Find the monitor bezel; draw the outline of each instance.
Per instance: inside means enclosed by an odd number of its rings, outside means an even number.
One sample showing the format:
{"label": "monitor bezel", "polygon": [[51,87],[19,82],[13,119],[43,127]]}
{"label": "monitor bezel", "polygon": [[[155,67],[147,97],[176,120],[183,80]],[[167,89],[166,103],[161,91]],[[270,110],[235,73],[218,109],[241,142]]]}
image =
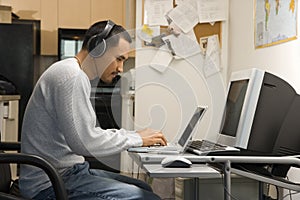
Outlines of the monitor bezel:
{"label": "monitor bezel", "polygon": [[243,149],[247,149],[249,139],[251,132],[251,128],[255,114],[264,77],[265,71],[259,69],[253,68],[251,69],[242,70],[233,72],[230,77],[227,89],[227,95],[226,100],[227,101],[228,96],[230,88],[233,82],[244,80],[248,80],[248,85],[245,96],[236,133],[235,137],[223,134],[222,133],[222,129],[225,116],[226,112],[226,102],[224,105],[223,118],[218,136],[218,143],[224,144],[230,146],[232,146]]}

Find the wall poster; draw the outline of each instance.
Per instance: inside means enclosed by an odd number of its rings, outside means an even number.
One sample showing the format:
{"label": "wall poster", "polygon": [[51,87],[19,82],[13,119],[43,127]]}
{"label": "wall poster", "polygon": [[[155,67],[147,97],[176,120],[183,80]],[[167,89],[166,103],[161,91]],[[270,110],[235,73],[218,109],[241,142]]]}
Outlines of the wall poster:
{"label": "wall poster", "polygon": [[296,39],[297,37],[297,7],[298,0],[256,0],[255,5],[255,48],[260,48],[270,46],[281,43]]}

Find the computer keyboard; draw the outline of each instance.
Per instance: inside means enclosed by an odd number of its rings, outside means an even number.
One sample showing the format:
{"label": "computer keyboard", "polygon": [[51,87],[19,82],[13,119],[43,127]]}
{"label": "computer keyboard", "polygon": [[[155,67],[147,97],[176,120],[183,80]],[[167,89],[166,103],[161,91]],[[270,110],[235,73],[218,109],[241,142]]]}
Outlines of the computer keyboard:
{"label": "computer keyboard", "polygon": [[220,150],[226,150],[226,146],[219,144],[215,143],[205,140],[194,140],[189,143],[189,147],[200,151],[209,151],[213,150],[211,151]]}

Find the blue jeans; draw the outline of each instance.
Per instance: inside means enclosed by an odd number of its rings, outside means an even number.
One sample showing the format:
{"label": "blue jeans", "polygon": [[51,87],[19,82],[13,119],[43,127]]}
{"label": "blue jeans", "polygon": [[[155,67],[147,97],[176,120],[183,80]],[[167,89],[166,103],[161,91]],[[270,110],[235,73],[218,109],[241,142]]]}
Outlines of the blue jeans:
{"label": "blue jeans", "polygon": [[[161,198],[153,193],[151,187],[143,181],[129,177],[123,175],[102,170],[94,169],[89,169],[89,165],[86,161],[85,163],[75,165],[69,170],[62,175],[68,195],[69,200],[125,200],[158,200]],[[47,189],[40,192],[34,199],[41,200],[50,200],[55,199],[55,195],[52,187]]]}

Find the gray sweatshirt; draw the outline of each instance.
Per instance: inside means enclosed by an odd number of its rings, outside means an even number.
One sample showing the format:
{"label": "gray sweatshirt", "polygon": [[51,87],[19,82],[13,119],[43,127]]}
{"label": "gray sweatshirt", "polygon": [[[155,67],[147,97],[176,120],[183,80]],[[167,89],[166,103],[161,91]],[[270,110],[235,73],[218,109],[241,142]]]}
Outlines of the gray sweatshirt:
{"label": "gray sweatshirt", "polygon": [[[123,129],[117,130],[104,130],[96,126],[96,116],[90,100],[91,85],[87,76],[80,68],[75,58],[70,58],[58,62],[49,67],[41,77],[37,83],[27,106],[24,117],[21,135],[21,149],[23,153],[38,155],[44,158],[54,165],[57,170],[62,173],[75,164],[84,162],[84,156],[92,155],[98,158],[120,152],[130,147],[142,145],[142,138],[134,131],[128,131]],[[22,194],[26,197],[31,198],[38,194],[38,192],[49,187],[51,184],[46,174],[38,168],[22,164],[20,174],[20,187]]]}

